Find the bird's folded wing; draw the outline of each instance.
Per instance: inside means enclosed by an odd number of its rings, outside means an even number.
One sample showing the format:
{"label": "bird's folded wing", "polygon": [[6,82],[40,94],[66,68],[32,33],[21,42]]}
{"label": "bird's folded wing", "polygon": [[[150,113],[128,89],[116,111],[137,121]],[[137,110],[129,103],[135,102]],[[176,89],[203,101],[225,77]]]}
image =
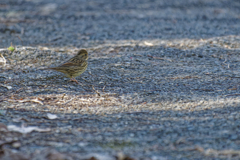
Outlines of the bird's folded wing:
{"label": "bird's folded wing", "polygon": [[80,60],[76,62],[70,62],[72,61],[64,63],[59,66],[65,67],[64,66],[68,67],[66,66],[85,66],[87,62],[84,60]]}

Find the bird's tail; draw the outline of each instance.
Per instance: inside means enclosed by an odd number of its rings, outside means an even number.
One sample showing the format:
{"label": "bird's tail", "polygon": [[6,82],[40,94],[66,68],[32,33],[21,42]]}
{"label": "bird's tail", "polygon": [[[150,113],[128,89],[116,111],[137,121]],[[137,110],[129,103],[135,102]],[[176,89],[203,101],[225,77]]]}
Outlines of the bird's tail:
{"label": "bird's tail", "polygon": [[54,70],[56,68],[39,68],[39,70]]}

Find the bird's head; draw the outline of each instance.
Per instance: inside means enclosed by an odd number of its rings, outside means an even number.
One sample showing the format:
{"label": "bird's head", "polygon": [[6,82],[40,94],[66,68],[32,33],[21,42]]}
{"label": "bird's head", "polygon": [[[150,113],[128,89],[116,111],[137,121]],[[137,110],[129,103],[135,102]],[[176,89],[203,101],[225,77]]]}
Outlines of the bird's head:
{"label": "bird's head", "polygon": [[83,49],[82,48],[79,52],[78,50],[77,56],[79,56],[83,59],[87,60],[88,58],[88,54],[87,50]]}

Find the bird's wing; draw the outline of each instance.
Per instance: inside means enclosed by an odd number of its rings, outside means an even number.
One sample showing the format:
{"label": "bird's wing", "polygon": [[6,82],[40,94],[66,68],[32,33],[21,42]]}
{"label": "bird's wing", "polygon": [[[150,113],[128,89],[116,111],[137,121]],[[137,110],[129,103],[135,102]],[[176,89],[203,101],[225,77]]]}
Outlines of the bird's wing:
{"label": "bird's wing", "polygon": [[59,66],[60,67],[74,66],[82,66],[86,65],[87,62],[85,60],[81,59],[80,60],[74,61],[68,61],[64,63]]}

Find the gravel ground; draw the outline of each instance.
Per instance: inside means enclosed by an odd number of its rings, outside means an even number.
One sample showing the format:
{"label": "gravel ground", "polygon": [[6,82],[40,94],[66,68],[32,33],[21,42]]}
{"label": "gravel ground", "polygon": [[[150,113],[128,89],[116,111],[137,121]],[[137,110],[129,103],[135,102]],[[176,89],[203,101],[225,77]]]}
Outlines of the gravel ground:
{"label": "gravel ground", "polygon": [[[240,91],[239,81],[240,75],[239,69],[240,31],[240,2],[236,0],[183,0],[179,1],[171,0],[166,1],[162,0],[87,0],[0,0],[0,52],[6,60],[6,65],[0,55],[0,159],[44,159],[127,160],[216,159],[240,159]],[[61,73],[42,69],[46,67],[58,65],[74,55],[80,48],[86,48],[89,53],[89,66],[85,73],[76,78],[81,84],[72,83]],[[11,52],[6,49],[12,44],[16,51]]]}

